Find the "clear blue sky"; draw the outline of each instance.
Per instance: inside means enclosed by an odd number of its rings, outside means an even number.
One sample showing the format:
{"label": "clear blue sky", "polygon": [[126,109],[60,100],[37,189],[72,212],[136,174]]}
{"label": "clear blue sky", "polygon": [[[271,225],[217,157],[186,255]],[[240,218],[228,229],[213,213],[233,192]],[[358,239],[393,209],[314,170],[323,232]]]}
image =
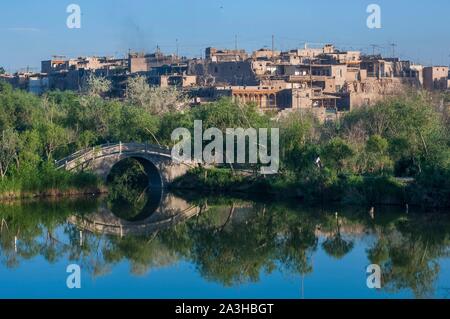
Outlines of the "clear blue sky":
{"label": "clear blue sky", "polygon": [[[450,10],[450,0],[347,0],[343,1],[329,0],[269,0],[162,0],[3,0],[0,5],[2,16],[0,20],[0,65],[11,71],[28,66],[39,67],[40,61],[54,55],[78,56],[83,55],[125,55],[128,49],[153,51],[158,43],[165,52],[175,52],[177,38],[181,55],[198,56],[205,46],[234,47],[234,38],[237,33],[239,46],[249,50],[271,45],[271,34],[275,35],[276,49],[284,49],[302,46],[304,42],[317,43],[331,42],[344,49],[361,49],[371,52],[370,44],[378,44],[385,47],[379,50],[386,55],[391,53],[388,43],[398,43],[397,51],[400,58],[408,58],[426,64],[450,64],[450,27],[448,17]],[[380,4],[382,11],[382,29],[372,30],[366,27],[366,7],[372,3]],[[72,3],[80,4],[82,11],[82,28],[77,30],[66,28],[66,7]]]}

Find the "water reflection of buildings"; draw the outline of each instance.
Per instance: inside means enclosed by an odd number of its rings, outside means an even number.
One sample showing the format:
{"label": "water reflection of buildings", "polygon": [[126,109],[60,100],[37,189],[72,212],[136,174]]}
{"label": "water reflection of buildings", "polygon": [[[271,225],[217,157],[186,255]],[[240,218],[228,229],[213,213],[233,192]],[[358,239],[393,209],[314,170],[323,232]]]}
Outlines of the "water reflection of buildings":
{"label": "water reflection of buildings", "polygon": [[[369,230],[366,225],[357,224],[349,225],[344,224],[339,226],[339,230],[340,234],[350,236],[356,238],[361,238],[369,234],[372,230]],[[318,237],[329,237],[334,235],[336,231],[337,230],[330,229],[332,230],[324,230],[319,227],[315,230],[315,235]]]}

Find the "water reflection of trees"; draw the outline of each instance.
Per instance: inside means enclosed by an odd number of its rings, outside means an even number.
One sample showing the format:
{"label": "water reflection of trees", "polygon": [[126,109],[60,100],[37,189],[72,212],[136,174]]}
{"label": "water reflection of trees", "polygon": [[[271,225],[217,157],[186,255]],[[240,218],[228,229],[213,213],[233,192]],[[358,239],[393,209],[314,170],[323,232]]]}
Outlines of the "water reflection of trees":
{"label": "water reflection of trees", "polygon": [[368,258],[374,263],[382,265],[383,273],[383,283],[385,288],[389,291],[398,291],[402,289],[411,289],[415,296],[420,298],[433,296],[436,289],[435,283],[440,271],[438,261],[439,258],[450,257],[450,239],[449,235],[450,227],[450,219],[445,215],[439,215],[434,214],[415,216],[414,218],[402,219],[397,222],[394,227],[376,227],[378,237],[378,241],[368,251]]}
{"label": "water reflection of trees", "polygon": [[70,214],[95,211],[96,202],[83,201],[85,208],[78,203],[57,203],[0,206],[1,229],[0,234],[0,262],[10,268],[19,267],[20,262],[41,255],[51,264],[65,258],[80,264],[94,276],[110,273],[114,265],[122,261],[129,261],[132,273],[138,275],[184,260],[192,262],[204,278],[229,286],[249,282],[257,282],[262,274],[279,270],[291,274],[307,274],[313,271],[312,257],[317,250],[321,241],[323,250],[332,258],[342,258],[352,250],[354,236],[364,237],[368,232],[375,239],[367,251],[368,262],[381,264],[383,272],[383,286],[387,291],[394,292],[408,288],[418,297],[432,296],[436,290],[435,283],[440,271],[438,258],[449,257],[450,237],[450,218],[446,215],[426,215],[378,214],[374,220],[365,211],[351,210],[340,212],[337,219],[333,210],[309,209],[280,204],[256,204],[251,202],[216,198],[196,202],[202,209],[202,213],[186,222],[169,229],[143,236],[116,237],[84,232],[81,243],[80,230],[65,221]]}
{"label": "water reflection of trees", "polygon": [[21,260],[28,260],[38,256],[42,256],[50,263],[54,263],[61,259],[73,246],[69,244],[65,244],[58,239],[58,235],[55,233],[60,226],[65,224],[67,216],[75,212],[95,209],[97,205],[96,200],[85,200],[82,202],[43,202],[39,203],[33,202],[21,205],[17,204],[0,204],[0,221],[1,225],[0,230],[0,254],[1,262],[8,267],[18,267]]}
{"label": "water reflection of trees", "polygon": [[327,252],[327,254],[337,259],[341,259],[350,252],[353,248],[354,242],[350,240],[346,240],[342,235],[341,230],[340,219],[339,221],[338,213],[336,213],[336,225],[334,230],[331,236],[328,236],[322,244],[322,248]]}

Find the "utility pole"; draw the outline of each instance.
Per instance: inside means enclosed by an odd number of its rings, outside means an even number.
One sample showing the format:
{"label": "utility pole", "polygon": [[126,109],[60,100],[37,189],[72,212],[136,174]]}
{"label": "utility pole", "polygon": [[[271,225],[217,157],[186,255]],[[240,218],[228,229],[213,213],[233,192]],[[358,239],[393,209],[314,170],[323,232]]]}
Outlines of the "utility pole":
{"label": "utility pole", "polygon": [[239,60],[238,49],[238,39],[236,34],[235,36],[235,50],[234,55],[235,53],[235,58],[236,64]]}
{"label": "utility pole", "polygon": [[274,56],[275,44],[275,37],[276,36],[272,35],[272,60],[274,60]]}
{"label": "utility pole", "polygon": [[392,48],[392,58],[395,58],[395,49],[397,45],[396,43],[391,43],[390,45]]}
{"label": "utility pole", "polygon": [[156,64],[159,65],[159,53],[160,51],[159,46],[157,43],[155,56],[156,58]]}
{"label": "utility pole", "polygon": [[179,58],[179,46],[178,39],[176,39],[176,56],[178,60]]}
{"label": "utility pole", "polygon": [[375,51],[378,46],[379,45],[373,44],[371,44],[372,50],[372,55],[375,56]]}

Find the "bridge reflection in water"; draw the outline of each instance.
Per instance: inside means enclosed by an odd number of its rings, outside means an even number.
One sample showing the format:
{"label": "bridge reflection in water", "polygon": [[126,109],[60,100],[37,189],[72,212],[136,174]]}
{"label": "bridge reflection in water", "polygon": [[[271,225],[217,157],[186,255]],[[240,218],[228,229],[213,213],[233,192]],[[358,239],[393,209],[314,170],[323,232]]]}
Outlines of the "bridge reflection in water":
{"label": "bridge reflection in water", "polygon": [[126,220],[117,216],[108,208],[106,203],[102,204],[95,213],[87,215],[73,215],[68,218],[68,222],[75,225],[81,230],[108,235],[120,236],[121,237],[129,235],[147,235],[165,229],[172,227],[197,215],[201,212],[201,207],[190,204],[184,200],[171,194],[155,192],[161,196],[155,205],[154,193],[141,213],[137,217],[132,220]]}

